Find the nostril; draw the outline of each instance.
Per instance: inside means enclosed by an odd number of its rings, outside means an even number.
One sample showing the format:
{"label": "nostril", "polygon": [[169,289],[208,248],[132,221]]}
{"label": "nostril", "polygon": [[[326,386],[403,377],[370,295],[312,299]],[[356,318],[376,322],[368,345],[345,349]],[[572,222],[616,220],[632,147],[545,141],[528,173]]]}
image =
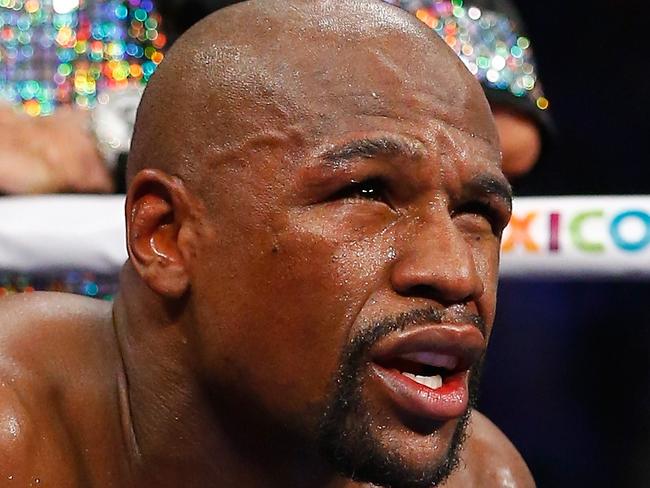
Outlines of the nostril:
{"label": "nostril", "polygon": [[476,295],[470,291],[464,291],[461,289],[455,289],[453,292],[448,289],[443,289],[426,285],[415,285],[405,290],[399,291],[400,295],[416,298],[422,298],[428,300],[432,300],[444,306],[449,306],[460,303],[466,303],[474,300],[480,295]]}
{"label": "nostril", "polygon": [[439,300],[441,294],[432,287],[428,285],[421,285],[423,284],[413,286],[408,289],[405,294],[409,296],[434,300]]}

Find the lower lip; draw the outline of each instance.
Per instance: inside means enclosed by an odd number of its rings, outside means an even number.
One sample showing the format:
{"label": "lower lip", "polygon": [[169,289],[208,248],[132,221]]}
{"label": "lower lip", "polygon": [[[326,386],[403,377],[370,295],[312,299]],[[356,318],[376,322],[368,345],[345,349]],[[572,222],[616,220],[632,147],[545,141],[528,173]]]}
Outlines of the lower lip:
{"label": "lower lip", "polygon": [[457,373],[444,379],[443,385],[439,388],[434,390],[418,383],[394,369],[386,369],[376,364],[372,364],[374,371],[388,391],[389,395],[398,407],[411,414],[420,417],[440,421],[450,420],[462,416],[468,407],[468,389],[467,385],[468,371]]}

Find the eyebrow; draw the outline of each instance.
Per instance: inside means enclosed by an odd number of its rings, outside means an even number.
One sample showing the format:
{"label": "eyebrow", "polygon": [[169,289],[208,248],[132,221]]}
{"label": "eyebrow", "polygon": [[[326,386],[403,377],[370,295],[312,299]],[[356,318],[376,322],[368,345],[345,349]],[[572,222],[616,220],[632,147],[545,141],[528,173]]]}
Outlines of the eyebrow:
{"label": "eyebrow", "polygon": [[[385,156],[398,156],[416,159],[424,157],[424,151],[419,143],[395,137],[367,138],[355,140],[338,147],[328,150],[321,154],[321,158],[331,164],[338,165],[357,159],[370,159]],[[501,199],[511,210],[513,197],[512,188],[506,179],[491,175],[481,175],[470,181],[466,186],[466,192],[473,193],[494,195]]]}
{"label": "eyebrow", "polygon": [[395,156],[406,157],[412,159],[417,159],[423,156],[424,152],[420,146],[416,143],[399,138],[389,137],[380,137],[376,138],[366,138],[355,140],[338,147],[325,151],[320,157],[330,163],[336,165],[356,159],[370,159],[385,156]]}
{"label": "eyebrow", "polygon": [[466,186],[465,191],[468,193],[475,193],[491,195],[495,195],[506,203],[509,209],[512,209],[513,192],[510,184],[504,179],[490,175],[481,175],[470,181]]}

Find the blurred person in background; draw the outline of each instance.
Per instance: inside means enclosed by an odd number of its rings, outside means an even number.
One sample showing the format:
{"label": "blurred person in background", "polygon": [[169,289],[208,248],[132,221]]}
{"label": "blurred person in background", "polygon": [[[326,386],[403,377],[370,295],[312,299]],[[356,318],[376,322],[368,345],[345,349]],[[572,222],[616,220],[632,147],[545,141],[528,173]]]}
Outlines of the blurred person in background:
{"label": "blurred person in background", "polygon": [[127,2],[116,0],[55,0],[48,2],[33,0],[0,0],[0,194],[65,192],[109,192],[119,188],[118,163],[120,155],[128,150],[135,113],[143,87],[162,59],[166,38],[159,30],[160,20],[151,0],[131,0]]}
{"label": "blurred person in background", "polygon": [[[0,33],[0,98],[8,101],[0,104],[0,193],[105,192],[123,190],[123,175],[118,163],[129,147],[134,118],[142,87],[162,59],[167,37],[159,31],[161,21],[150,0],[135,0],[126,4],[116,1],[98,1],[79,4],[72,0],[58,0],[49,5],[30,0],[1,0],[0,13],[3,27]],[[504,173],[512,181],[528,173],[537,162],[551,128],[546,112],[549,103],[542,93],[530,44],[517,11],[508,0],[437,1],[427,0],[385,0],[412,13],[442,36],[482,84],[492,107],[502,143]],[[201,0],[162,0],[158,6],[167,20],[166,29],[172,40],[210,12],[237,2]],[[18,113],[13,107],[21,107],[24,113]]]}
{"label": "blurred person in background", "polygon": [[449,1],[415,0],[385,0],[411,12],[437,32],[456,53],[480,82],[491,106],[501,141],[504,173],[511,181],[515,181],[529,172],[539,160],[543,149],[547,148],[552,129],[551,121],[548,114],[549,102],[545,97],[537,73],[537,67],[523,21],[511,0],[457,0]]}

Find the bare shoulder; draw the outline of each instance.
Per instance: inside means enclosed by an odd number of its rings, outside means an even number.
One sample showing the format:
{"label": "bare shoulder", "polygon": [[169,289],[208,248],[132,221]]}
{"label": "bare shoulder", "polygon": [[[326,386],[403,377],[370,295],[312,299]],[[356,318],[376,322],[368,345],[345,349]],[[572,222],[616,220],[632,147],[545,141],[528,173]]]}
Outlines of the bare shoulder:
{"label": "bare shoulder", "polygon": [[0,319],[3,324],[12,319],[20,321],[25,320],[33,321],[33,319],[52,320],[77,316],[87,316],[110,311],[111,307],[109,302],[67,293],[51,292],[33,292],[10,295],[0,299]]}
{"label": "bare shoulder", "polygon": [[48,481],[68,480],[62,486],[69,486],[69,481],[74,479],[74,469],[69,460],[75,448],[62,413],[76,400],[86,401],[79,392],[84,390],[83,383],[96,380],[107,365],[87,358],[106,356],[106,349],[110,341],[102,326],[110,315],[110,304],[74,296],[56,293],[34,293],[0,298],[0,480],[13,480],[22,486]]}
{"label": "bare shoulder", "polygon": [[478,486],[500,488],[529,488],[536,487],[533,478],[524,460],[515,447],[502,431],[481,413],[475,410],[472,415],[468,433],[468,438],[463,457],[466,465],[472,473],[472,477]]}
{"label": "bare shoulder", "polygon": [[36,292],[11,296],[0,299],[0,356],[3,360],[29,366],[49,369],[58,365],[54,359],[69,357],[76,360],[75,353],[84,351],[86,358],[89,352],[86,348],[110,339],[107,329],[111,314],[111,303],[70,294],[60,293]]}
{"label": "bare shoulder", "polygon": [[0,299],[0,367],[13,367],[36,374],[43,381],[57,382],[70,385],[70,376],[73,371],[76,381],[83,380],[83,374],[94,370],[100,370],[110,358],[111,347],[114,343],[111,324],[112,307],[109,302],[63,293],[35,292],[37,293],[20,294]]}
{"label": "bare shoulder", "polygon": [[22,383],[25,379],[6,371],[0,371],[0,479],[26,485],[38,479],[38,472],[43,469],[42,462],[38,460],[40,440],[31,410],[28,398],[23,399],[15,387],[16,382]]}
{"label": "bare shoulder", "polygon": [[75,449],[66,430],[66,425],[59,416],[60,406],[57,401],[56,393],[47,382],[28,372],[15,368],[7,368],[3,365],[0,369],[0,478],[2,487],[10,481],[17,486],[38,486],[41,482],[48,486],[74,486],[79,481],[75,458]]}
{"label": "bare shoulder", "polygon": [[36,440],[29,430],[30,423],[28,419],[29,416],[14,388],[10,384],[10,380],[0,373],[0,480],[11,480],[24,478],[29,465],[33,463],[30,444]]}

